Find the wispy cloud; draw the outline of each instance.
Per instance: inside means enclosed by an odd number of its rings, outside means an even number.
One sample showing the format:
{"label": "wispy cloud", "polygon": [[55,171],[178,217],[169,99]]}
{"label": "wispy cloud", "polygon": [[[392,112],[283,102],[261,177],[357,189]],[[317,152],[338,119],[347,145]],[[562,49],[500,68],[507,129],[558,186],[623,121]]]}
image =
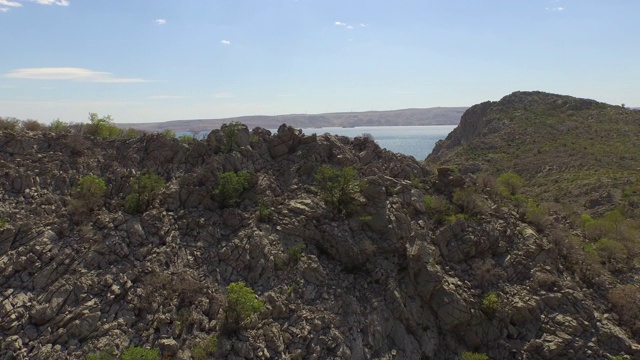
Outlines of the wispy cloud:
{"label": "wispy cloud", "polygon": [[362,23],[358,24],[361,26],[359,27],[366,27],[369,25]]}
{"label": "wispy cloud", "polygon": [[167,22],[167,20],[162,18],[158,18],[160,19],[155,19],[154,22],[158,25],[165,25]]}
{"label": "wispy cloud", "polygon": [[69,6],[70,2],[69,0],[30,0],[30,1],[43,5],[55,5],[53,4],[60,6]]}
{"label": "wispy cloud", "polygon": [[65,7],[70,5],[70,0],[21,0],[21,2],[16,1],[12,0],[0,0],[0,12],[8,12],[12,8],[23,7],[22,2],[30,2],[42,5],[52,5],[65,6]]}
{"label": "wispy cloud", "polygon": [[[9,0],[0,0],[0,5],[10,7],[21,7],[22,5],[21,3]],[[5,8],[3,9],[7,9],[3,11],[7,11],[8,9],[9,8]]]}
{"label": "wispy cloud", "polygon": [[7,78],[41,80],[67,80],[88,82],[109,83],[136,83],[146,82],[150,81],[139,78],[122,78],[113,76],[112,73],[96,71],[84,68],[64,67],[50,68],[26,68],[13,70],[3,76]]}
{"label": "wispy cloud", "polygon": [[220,93],[215,93],[213,94],[213,98],[232,98],[234,97],[233,93],[227,92],[218,92]]}
{"label": "wispy cloud", "polygon": [[563,7],[546,7],[545,10],[549,11],[553,11],[560,12],[564,11],[566,9]]}
{"label": "wispy cloud", "polygon": [[224,45],[230,45],[231,43],[231,41],[227,40],[221,40],[220,43]]}
{"label": "wispy cloud", "polygon": [[339,21],[334,22],[334,25],[339,26],[347,26],[347,24],[343,22]]}

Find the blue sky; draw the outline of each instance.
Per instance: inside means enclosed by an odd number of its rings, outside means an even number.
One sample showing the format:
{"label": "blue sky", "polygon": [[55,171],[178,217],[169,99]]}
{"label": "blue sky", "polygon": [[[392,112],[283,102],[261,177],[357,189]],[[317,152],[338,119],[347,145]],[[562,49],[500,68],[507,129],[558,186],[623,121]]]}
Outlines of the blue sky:
{"label": "blue sky", "polygon": [[0,0],[0,115],[48,122],[56,118],[71,122],[86,121],[88,113],[110,114],[119,122],[145,122],[264,114],[315,113],[341,111],[387,110],[416,107],[465,106],[488,100],[496,100],[516,90],[538,90],[590,98],[610,103],[640,106],[640,49],[637,45],[640,34],[640,1],[634,0],[203,0],[155,0],[151,1],[93,0]]}

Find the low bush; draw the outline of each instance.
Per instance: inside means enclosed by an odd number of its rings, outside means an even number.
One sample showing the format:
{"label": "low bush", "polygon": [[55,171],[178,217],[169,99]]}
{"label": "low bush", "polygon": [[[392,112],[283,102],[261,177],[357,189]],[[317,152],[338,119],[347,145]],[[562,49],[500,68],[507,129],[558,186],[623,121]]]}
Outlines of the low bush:
{"label": "low bush", "polygon": [[101,178],[93,175],[88,175],[81,178],[76,189],[75,196],[78,201],[89,210],[93,210],[103,203],[107,188],[105,181]]}
{"label": "low bush", "polygon": [[463,352],[461,358],[461,360],[489,360],[489,359],[488,355],[483,353],[467,352]]}
{"label": "low bush", "polygon": [[500,305],[500,301],[499,296],[494,292],[492,291],[487,293],[483,299],[482,304],[482,310],[486,315],[490,317],[494,316],[498,309]]}
{"label": "low bush", "polygon": [[125,211],[130,214],[143,213],[148,209],[158,193],[162,191],[165,185],[164,179],[158,175],[154,174],[147,170],[145,170],[139,175],[130,180],[131,192],[125,199]]}
{"label": "low bush", "polygon": [[453,207],[451,205],[444,197],[437,195],[425,195],[424,200],[423,200],[426,212],[436,223],[442,223],[450,216],[454,213]]}
{"label": "low bush", "polygon": [[99,117],[97,113],[90,113],[89,116],[90,125],[88,127],[88,134],[94,136],[105,139],[110,138],[115,138],[121,136],[123,132],[123,130],[113,124],[113,119],[109,114],[103,117]]}
{"label": "low bush", "polygon": [[460,207],[465,214],[472,217],[480,215],[486,212],[487,210],[482,198],[477,194],[473,188],[469,187],[465,188],[458,188],[454,190],[453,197],[453,202]]}
{"label": "low bush", "polygon": [[500,174],[496,180],[498,187],[499,192],[504,195],[508,197],[512,196],[517,195],[519,191],[523,187],[524,182],[520,176],[511,172]]}
{"label": "low bush", "polygon": [[227,286],[227,302],[225,310],[225,326],[228,331],[236,331],[244,321],[261,311],[264,305],[263,301],[260,301],[252,289],[243,282],[233,282]]}
{"label": "low bush", "polygon": [[544,231],[549,225],[551,221],[548,215],[549,212],[547,208],[538,204],[532,200],[528,200],[527,209],[525,213],[525,220],[532,225],[539,231]]}
{"label": "low bush", "polygon": [[65,132],[69,130],[69,124],[60,120],[61,119],[54,119],[49,126],[49,130],[55,133],[60,133]]}
{"label": "low bush", "polygon": [[14,131],[18,129],[20,124],[20,120],[11,117],[5,118],[0,117],[0,131],[6,130],[10,131]]}
{"label": "low bush", "polygon": [[116,358],[115,356],[107,352],[103,352],[105,351],[94,354],[90,354],[87,356],[87,360],[115,360]]}
{"label": "low bush", "polygon": [[340,168],[335,168],[327,165],[323,165],[315,172],[315,178],[317,187],[325,203],[331,207],[336,211],[340,213],[346,212],[363,186],[363,182],[359,178],[357,171],[351,166]]}
{"label": "low bush", "polygon": [[218,180],[219,183],[217,188],[214,193],[216,199],[222,203],[226,207],[236,206],[239,203],[241,194],[249,187],[249,181],[250,177],[249,172],[241,171],[239,172],[225,172],[220,174]]}
{"label": "low bush", "polygon": [[159,360],[161,359],[160,355],[160,351],[157,349],[149,349],[138,347],[130,347],[125,350],[122,355],[121,360]]}
{"label": "low bush", "polygon": [[209,336],[208,338],[197,343],[191,348],[191,354],[194,360],[201,360],[210,359],[215,352],[217,348],[217,336]]}
{"label": "low bush", "polygon": [[609,292],[608,297],[610,303],[614,311],[619,317],[623,324],[630,328],[630,329],[635,336],[640,336],[640,287],[630,284],[626,285],[619,285],[617,286]]}
{"label": "low bush", "polygon": [[303,251],[306,247],[307,246],[303,243],[299,243],[292,245],[287,251],[287,256],[290,263],[291,264],[295,266],[300,260],[301,259],[303,255]]}

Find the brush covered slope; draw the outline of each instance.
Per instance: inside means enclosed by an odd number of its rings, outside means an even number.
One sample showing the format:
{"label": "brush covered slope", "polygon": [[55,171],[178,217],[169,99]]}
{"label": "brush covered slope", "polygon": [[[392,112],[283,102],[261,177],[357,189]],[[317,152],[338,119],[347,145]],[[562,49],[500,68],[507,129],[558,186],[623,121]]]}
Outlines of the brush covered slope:
{"label": "brush covered slope", "polygon": [[560,215],[548,214],[553,223],[543,230],[521,214],[520,207],[491,186],[444,166],[434,171],[414,159],[380,149],[373,139],[304,134],[283,124],[275,134],[234,124],[212,131],[207,139],[183,141],[156,134],[127,139],[102,139],[78,132],[0,131],[0,287],[0,359],[105,359],[147,351],[148,358],[181,359],[452,359],[490,356],[496,359],[609,358],[613,356],[640,356],[637,318],[619,316],[622,310],[637,313],[637,301],[623,301],[634,289],[619,288],[621,300],[613,306],[609,296],[615,281],[598,262],[589,268],[590,260],[565,234],[572,231]]}

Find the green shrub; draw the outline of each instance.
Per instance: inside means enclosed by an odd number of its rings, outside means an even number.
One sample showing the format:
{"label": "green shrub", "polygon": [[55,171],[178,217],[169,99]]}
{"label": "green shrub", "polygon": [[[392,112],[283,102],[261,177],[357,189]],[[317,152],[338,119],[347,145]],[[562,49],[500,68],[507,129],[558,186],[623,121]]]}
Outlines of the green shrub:
{"label": "green shrub", "polygon": [[164,188],[165,184],[164,179],[158,175],[150,173],[150,171],[146,170],[139,175],[131,179],[130,184],[131,188],[131,192],[125,199],[125,211],[131,214],[142,213],[147,210],[159,192]]}
{"label": "green shrub", "polygon": [[97,113],[90,113],[89,116],[90,124],[88,130],[88,134],[94,136],[105,139],[110,138],[115,138],[120,136],[124,131],[113,124],[113,119],[109,114],[103,117],[99,117]]}
{"label": "green shrub", "polygon": [[494,292],[493,293],[492,291],[487,293],[483,299],[482,304],[482,311],[489,316],[493,316],[499,308],[500,304],[500,300],[498,295]]}
{"label": "green shrub", "polygon": [[179,142],[183,143],[188,144],[195,142],[197,140],[194,136],[185,134],[178,137]]}
{"label": "green shrub", "polygon": [[529,223],[533,225],[538,231],[544,231],[548,226],[550,222],[548,215],[548,208],[539,205],[532,200],[528,200],[527,209],[525,215],[525,220]]}
{"label": "green shrub", "polygon": [[55,133],[60,133],[65,132],[69,130],[69,124],[60,120],[61,119],[54,119],[49,126],[50,131],[54,132]]}
{"label": "green shrub", "polygon": [[261,311],[264,305],[263,301],[260,301],[252,289],[246,286],[245,282],[233,282],[227,286],[227,302],[225,312],[225,324],[228,330],[232,331],[238,328],[245,320]]}
{"label": "green shrub", "polygon": [[322,165],[317,171],[315,175],[316,183],[318,189],[325,203],[340,213],[344,213],[354,200],[356,194],[358,194],[363,185],[359,179],[357,171],[351,166],[340,169],[326,165]]}
{"label": "green shrub", "polygon": [[298,243],[293,245],[287,250],[287,254],[289,261],[292,265],[296,265],[302,257],[303,255],[303,251],[306,247],[307,246],[303,243]]}
{"label": "green shrub", "polygon": [[489,359],[488,355],[483,353],[467,352],[463,352],[462,355],[461,359],[464,360],[489,360]]}
{"label": "green shrub", "polygon": [[116,358],[115,356],[107,352],[106,352],[103,351],[96,354],[90,354],[87,356],[87,360],[115,360]]}
{"label": "green shrub", "polygon": [[15,118],[8,117],[10,118],[4,118],[0,117],[0,131],[5,130],[13,131],[17,130],[20,124],[20,120],[19,120]]}
{"label": "green shrub", "polygon": [[628,254],[627,248],[619,242],[614,240],[610,240],[606,238],[602,238],[594,244],[594,248],[598,255],[599,255],[600,259],[613,266],[610,270],[619,270],[620,267],[624,267]]}
{"label": "green shrub", "polygon": [[24,120],[20,125],[20,126],[23,130],[30,131],[39,131],[44,130],[42,129],[46,127],[44,125],[35,120]]}
{"label": "green shrub", "polygon": [[266,202],[262,199],[259,200],[257,209],[258,217],[258,221],[264,222],[270,219],[271,215],[271,211],[267,206]]}
{"label": "green shrub", "polygon": [[424,202],[425,208],[426,213],[437,223],[442,223],[450,216],[454,213],[454,211],[451,205],[444,197],[437,195],[425,195],[423,202]]}
{"label": "green shrub", "polygon": [[191,354],[194,360],[201,360],[210,359],[215,352],[217,348],[217,336],[209,336],[208,338],[197,343],[191,348]]}
{"label": "green shrub", "polygon": [[168,138],[176,138],[176,134],[173,130],[169,129],[164,129],[160,134]]}
{"label": "green shrub", "polygon": [[454,190],[452,201],[456,204],[461,207],[464,213],[470,216],[477,216],[483,214],[486,210],[481,198],[472,188],[458,188]]}
{"label": "green shrub", "polygon": [[133,128],[128,128],[123,134],[122,136],[125,138],[130,139],[137,138],[141,133],[142,132]]}
{"label": "green shrub", "polygon": [[591,216],[587,214],[583,214],[580,218],[579,222],[580,226],[583,230],[586,229],[587,225],[593,222],[594,222],[594,220]]}
{"label": "green shrub", "polygon": [[7,226],[8,222],[9,221],[5,218],[1,216],[0,217],[0,230],[5,228]]}
{"label": "green shrub", "polygon": [[223,124],[221,127],[221,131],[223,135],[224,139],[222,146],[222,152],[227,153],[238,150],[238,141],[240,130],[244,125],[240,122],[235,121],[228,124]]}
{"label": "green shrub", "polygon": [[91,210],[102,204],[104,196],[106,193],[107,187],[105,181],[99,177],[92,175],[88,175],[81,178],[78,184],[77,189],[75,194],[77,199],[86,207]]}
{"label": "green shrub", "polygon": [[499,176],[496,181],[499,189],[500,193],[508,197],[516,195],[522,187],[524,183],[520,176],[511,172],[507,172],[509,173],[504,173]]}
{"label": "green shrub", "polygon": [[250,176],[248,172],[241,171],[239,172],[224,172],[219,175],[219,183],[217,188],[214,193],[217,200],[221,202],[226,207],[236,206],[239,202],[241,194],[249,187],[249,180]]}
{"label": "green shrub", "polygon": [[122,360],[160,360],[160,353],[158,349],[149,349],[138,347],[130,347],[125,350],[122,355]]}

